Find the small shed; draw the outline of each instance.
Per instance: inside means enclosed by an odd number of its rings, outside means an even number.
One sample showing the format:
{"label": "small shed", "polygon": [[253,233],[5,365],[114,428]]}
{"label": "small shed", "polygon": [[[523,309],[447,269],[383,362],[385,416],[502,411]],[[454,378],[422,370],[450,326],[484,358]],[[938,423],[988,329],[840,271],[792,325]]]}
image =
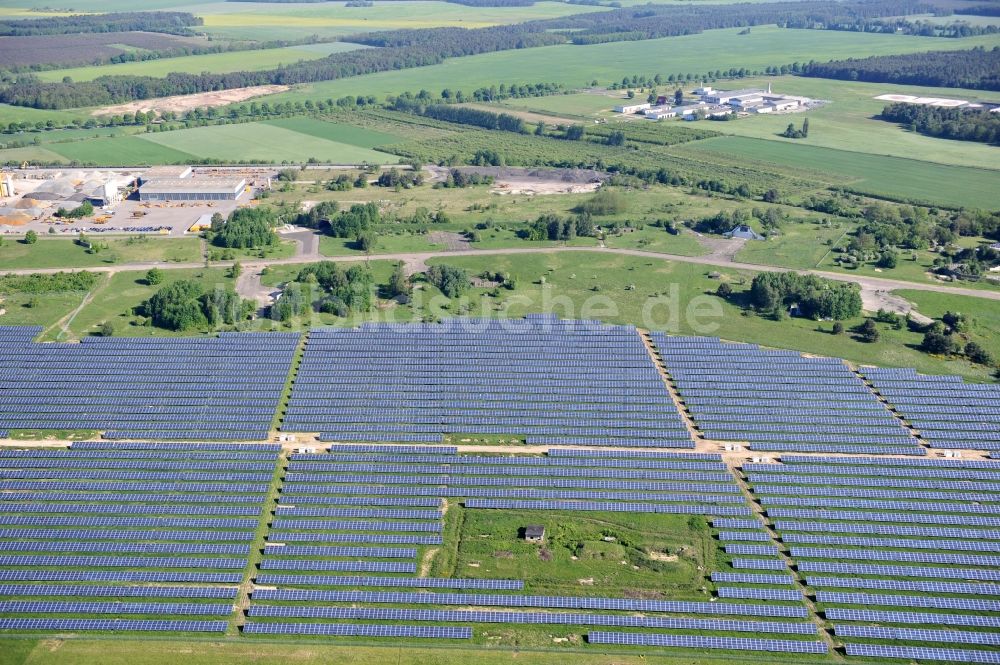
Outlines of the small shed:
{"label": "small shed", "polygon": [[746,225],[738,225],[731,230],[728,235],[732,238],[755,240],[763,240],[763,237],[756,233],[753,229]]}
{"label": "small shed", "polygon": [[540,543],[544,540],[545,530],[543,526],[539,525],[529,525],[524,528],[524,538],[526,542],[533,543]]}

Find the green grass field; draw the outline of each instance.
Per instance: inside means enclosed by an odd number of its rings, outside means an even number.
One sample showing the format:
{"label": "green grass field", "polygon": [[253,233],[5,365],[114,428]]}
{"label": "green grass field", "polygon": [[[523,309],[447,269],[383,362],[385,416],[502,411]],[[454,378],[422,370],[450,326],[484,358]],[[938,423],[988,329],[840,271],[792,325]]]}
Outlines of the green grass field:
{"label": "green grass field", "polygon": [[198,279],[209,288],[215,285],[232,286],[233,280],[228,275],[228,270],[220,268],[201,269],[165,270],[163,282],[156,286],[148,286],[144,280],[145,271],[126,271],[115,273],[96,290],[94,297],[73,320],[69,330],[70,336],[79,338],[91,335],[103,322],[108,321],[115,326],[116,334],[123,336],[190,336],[192,332],[176,333],[157,328],[133,325],[135,318],[131,311],[164,286],[175,281],[186,279]]}
{"label": "green grass field", "polygon": [[508,83],[561,82],[574,87],[585,86],[595,79],[602,85],[621,80],[623,75],[646,74],[697,73],[733,67],[762,68],[767,66],[870,55],[903,53],[935,49],[964,49],[979,45],[989,48],[1000,44],[1000,35],[955,39],[947,39],[849,32],[784,29],[757,25],[750,35],[738,36],[739,29],[711,30],[700,34],[651,40],[583,46],[566,45],[499,52],[451,59],[437,65],[408,70],[384,72],[341,80],[311,84],[274,96],[272,100],[300,100],[366,94],[379,96],[423,89],[438,91],[446,87],[467,92],[502,81]]}
{"label": "green grass field", "polygon": [[[524,580],[528,592],[555,595],[627,595],[655,593],[665,599],[705,600],[705,594],[699,590],[706,582],[706,574],[698,570],[715,570],[715,555],[718,545],[710,539],[708,527],[703,518],[691,516],[550,511],[523,511],[464,510],[455,570],[456,577]],[[546,538],[542,544],[526,543],[518,533],[527,523],[545,526]]]}
{"label": "green grass field", "polygon": [[[883,94],[908,94],[970,100],[1000,98],[1000,94],[955,88],[937,88],[917,86],[876,84],[790,76],[744,80],[739,85],[766,87],[770,81],[773,91],[827,100],[831,103],[803,114],[756,115],[733,122],[712,125],[713,129],[738,135],[792,143],[804,142],[810,145],[956,165],[1000,169],[1000,153],[987,144],[930,137],[903,129],[897,125],[874,118],[888,102],[874,98]],[[805,140],[786,139],[777,135],[792,121],[799,125],[806,116],[810,122],[810,136]]]}
{"label": "green grass field", "polygon": [[393,163],[397,161],[397,157],[354,145],[327,140],[276,125],[261,123],[213,126],[167,132],[145,134],[136,139],[172,152],[216,159],[273,162],[289,161],[300,163],[312,158],[325,162],[351,164],[364,162],[375,163]]}
{"label": "green grass field", "polygon": [[101,76],[126,75],[161,77],[174,72],[199,72],[226,73],[236,71],[256,71],[269,69],[306,60],[313,60],[335,53],[355,50],[360,46],[341,42],[334,42],[301,47],[253,50],[159,59],[110,65],[78,67],[52,70],[37,73],[41,80],[57,82],[68,76],[75,81],[89,81]]}
{"label": "green grass field", "polygon": [[200,246],[197,238],[174,239],[142,236],[135,238],[109,237],[95,239],[100,243],[109,247],[94,255],[70,238],[48,238],[43,234],[35,245],[27,245],[8,237],[0,248],[0,270],[34,268],[81,268],[140,262],[164,261],[173,262],[195,262],[200,260]]}
{"label": "green grass field", "polygon": [[[519,287],[513,291],[500,290],[494,298],[484,289],[473,289],[466,304],[452,303],[444,308],[433,302],[426,307],[431,316],[452,316],[464,309],[474,316],[517,316],[549,310],[564,318],[596,318],[614,323],[628,324],[680,334],[699,334],[845,358],[854,362],[901,367],[914,367],[926,374],[954,373],[980,380],[987,378],[990,370],[963,361],[934,358],[915,349],[923,335],[879,326],[883,336],[877,344],[867,344],[856,340],[851,334],[831,335],[831,324],[796,318],[775,321],[743,313],[740,308],[714,297],[719,281],[708,276],[716,272],[732,283],[737,292],[747,289],[753,273],[659,260],[581,252],[554,252],[546,254],[434,258],[429,263],[462,266],[474,275],[488,270],[514,273]],[[968,310],[975,318],[980,311],[997,309],[992,301],[969,299]],[[974,337],[991,345],[989,327]],[[848,330],[862,322],[860,318],[843,322]],[[952,296],[942,295],[943,303]],[[983,317],[991,321],[992,313]]]}
{"label": "green grass field", "polygon": [[748,241],[736,255],[735,259],[739,262],[803,269],[817,268],[831,252],[832,244],[846,237],[847,233],[855,227],[852,223],[834,221],[827,225],[805,222],[790,223],[783,225],[780,234],[765,241]]}
{"label": "green grass field", "polygon": [[[331,644],[308,638],[284,640],[192,639],[112,638],[76,637],[69,639],[7,638],[0,641],[5,665],[60,665],[69,662],[79,665],[173,665],[180,653],[188,665],[229,665],[234,662],[249,663],[256,665],[316,665],[334,662],[345,665],[430,665],[509,665],[513,660],[530,665],[733,665],[733,656],[727,654],[707,655],[703,653],[659,653],[644,648],[641,653],[603,647],[600,654],[584,647],[557,651],[518,648],[512,649],[455,645],[415,645],[411,643],[380,646],[347,643]],[[773,654],[757,655],[742,653],[740,662],[765,664],[774,663],[806,664],[815,660]]]}
{"label": "green grass field", "polygon": [[774,163],[793,170],[797,168],[816,170],[846,179],[851,189],[871,194],[958,206],[993,208],[997,205],[996,191],[1000,184],[1000,171],[936,164],[914,160],[819,147],[800,142],[788,143],[741,137],[718,137],[695,142],[674,149],[677,153],[697,155],[706,153],[715,153],[745,162]]}

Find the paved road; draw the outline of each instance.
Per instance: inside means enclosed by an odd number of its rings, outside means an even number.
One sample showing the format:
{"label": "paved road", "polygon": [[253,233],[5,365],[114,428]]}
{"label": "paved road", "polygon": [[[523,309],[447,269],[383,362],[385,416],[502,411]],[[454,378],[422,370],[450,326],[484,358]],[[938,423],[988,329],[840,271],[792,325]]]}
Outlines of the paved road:
{"label": "paved road", "polygon": [[[660,260],[666,260],[706,266],[754,271],[798,272],[804,274],[814,274],[834,280],[859,283],[864,291],[875,293],[883,293],[901,289],[925,291],[966,296],[1000,301],[1000,291],[982,290],[931,283],[911,282],[878,277],[849,275],[819,270],[796,270],[731,261],[713,254],[701,256],[683,256],[633,249],[598,247],[517,248],[404,253],[331,257],[321,257],[317,254],[302,255],[284,259],[269,259],[241,262],[245,270],[259,270],[267,265],[299,264],[314,262],[323,258],[340,262],[355,262],[373,260],[402,261],[407,264],[422,263],[434,258],[449,257],[529,254],[546,254],[560,252],[588,252],[598,254],[613,254]],[[147,270],[153,267],[165,269],[187,269],[203,267],[204,263],[185,263],[154,262],[85,268],[93,272],[116,272],[124,270]],[[20,269],[0,272],[10,274],[55,273],[61,269]]]}

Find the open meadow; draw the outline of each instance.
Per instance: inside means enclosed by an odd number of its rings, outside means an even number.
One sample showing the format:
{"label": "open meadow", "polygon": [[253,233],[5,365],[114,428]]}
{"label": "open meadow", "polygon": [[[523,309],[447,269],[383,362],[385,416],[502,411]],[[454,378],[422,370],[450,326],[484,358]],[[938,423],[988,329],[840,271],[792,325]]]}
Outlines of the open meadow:
{"label": "open meadow", "polygon": [[844,180],[845,187],[858,192],[900,200],[909,200],[957,207],[970,206],[991,209],[997,205],[996,191],[1000,184],[1000,170],[937,164],[911,159],[807,145],[800,142],[795,144],[743,137],[730,136],[707,139],[673,149],[676,153],[693,155],[712,153],[744,163],[779,164],[788,170],[803,169],[816,170]]}

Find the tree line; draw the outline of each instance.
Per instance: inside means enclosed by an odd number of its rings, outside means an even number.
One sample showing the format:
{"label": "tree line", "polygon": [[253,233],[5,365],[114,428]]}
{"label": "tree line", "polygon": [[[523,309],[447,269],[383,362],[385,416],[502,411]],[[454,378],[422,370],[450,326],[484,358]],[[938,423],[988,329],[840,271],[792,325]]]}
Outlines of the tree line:
{"label": "tree line", "polygon": [[425,105],[398,97],[393,104],[394,110],[408,112],[442,121],[475,126],[485,129],[507,131],[521,133],[527,133],[527,129],[523,119],[506,113],[500,113],[465,107],[440,104]]}
{"label": "tree line", "polygon": [[884,107],[879,117],[884,120],[903,124],[913,131],[929,136],[986,143],[1000,146],[1000,114],[984,109],[947,108],[903,103],[894,103]]}
{"label": "tree line", "polygon": [[574,44],[590,44],[630,40],[641,40],[699,33],[705,30],[772,24],[792,28],[827,28],[864,19],[908,15],[934,11],[930,6],[914,0],[875,0],[863,2],[838,2],[825,0],[806,4],[791,1],[756,4],[747,3],[703,6],[691,5],[645,5],[594,13],[580,14],[537,22],[548,29],[566,31]]}
{"label": "tree line", "polygon": [[908,84],[938,87],[956,87],[1000,91],[1000,46],[987,50],[981,47],[968,50],[950,51],[935,51],[897,55],[876,56],[819,63],[809,63],[801,73],[806,76],[844,80],[854,80],[879,83]]}
{"label": "tree line", "polygon": [[474,29],[440,28],[374,33],[353,38],[355,42],[380,47],[333,54],[324,58],[257,72],[199,73],[174,72],[162,78],[128,75],[103,76],[88,82],[44,82],[30,75],[23,75],[0,92],[0,102],[36,108],[59,109],[122,103],[137,100],[263,85],[288,85],[345,78],[377,72],[438,64],[446,58],[489,52],[565,43],[565,37],[546,32],[532,23]]}
{"label": "tree line", "polygon": [[78,14],[74,15],[0,21],[0,36],[32,36],[89,33],[106,33],[139,31],[183,35],[192,35],[191,27],[203,25],[203,19],[187,12],[152,11],[154,12],[129,12],[98,14]]}

